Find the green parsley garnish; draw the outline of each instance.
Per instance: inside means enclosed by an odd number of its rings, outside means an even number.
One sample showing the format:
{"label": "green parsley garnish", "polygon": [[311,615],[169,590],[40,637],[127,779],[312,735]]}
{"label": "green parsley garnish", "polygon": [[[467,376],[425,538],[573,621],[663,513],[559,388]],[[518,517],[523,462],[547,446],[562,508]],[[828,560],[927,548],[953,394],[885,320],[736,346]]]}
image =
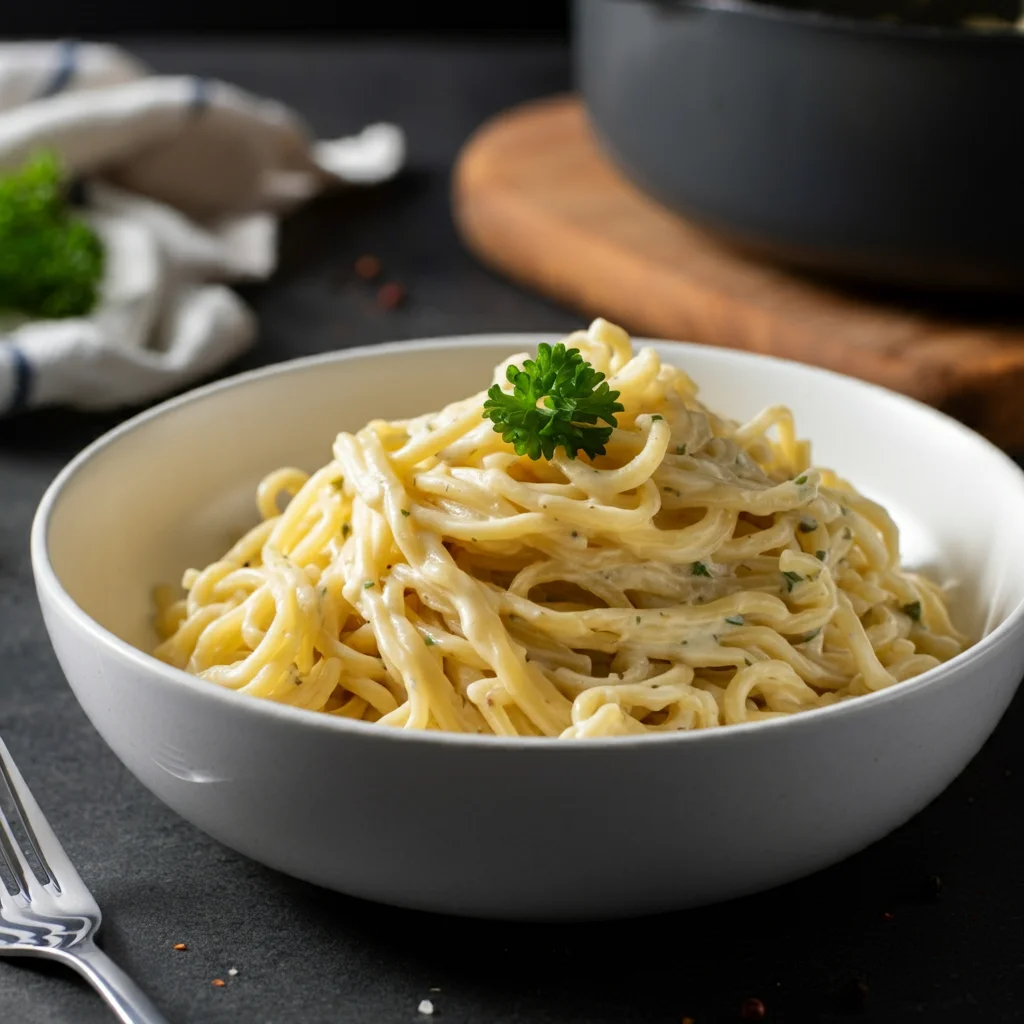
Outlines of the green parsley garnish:
{"label": "green parsley garnish", "polygon": [[97,304],[105,264],[105,252],[101,240],[90,225],[72,214],[66,198],[62,168],[57,158],[49,153],[40,153],[28,161],[21,169],[0,178],[0,309],[19,312],[30,317],[52,319],[83,316]]}
{"label": "green parsley garnish", "polygon": [[795,482],[798,486],[806,483],[808,478],[806,474],[804,474],[797,478],[796,478]]}
{"label": "green parsley garnish", "polygon": [[409,517],[411,514],[409,510],[405,509],[400,509],[401,513],[403,517]]}
{"label": "green parsley garnish", "polygon": [[912,620],[916,622],[920,621],[922,608],[920,601],[914,601],[914,602],[907,604],[902,607],[903,612],[909,616]]}
{"label": "green parsley garnish", "polygon": [[736,626],[740,626],[744,625],[744,621],[743,616],[739,615],[736,616],[726,617],[725,622]]}
{"label": "green parsley garnish", "polygon": [[651,416],[652,422],[663,421],[663,416],[659,414],[655,414]]}
{"label": "green parsley garnish", "polygon": [[820,626],[819,628],[809,632],[803,636],[799,642],[801,643],[805,643],[810,641],[817,637],[820,632]]}
{"label": "green parsley garnish", "polygon": [[[495,431],[521,456],[526,455],[532,460],[551,459],[559,446],[573,459],[580,450],[591,458],[605,454],[605,446],[617,421],[614,414],[625,409],[617,400],[620,392],[610,389],[604,375],[584,360],[578,349],[567,349],[563,343],[552,346],[541,343],[535,360],[526,360],[521,369],[510,365],[505,375],[514,388],[510,395],[495,384],[488,390],[483,416],[493,422]],[[609,426],[597,426],[600,420]]]}
{"label": "green parsley garnish", "polygon": [[792,591],[795,584],[800,582],[804,579],[801,575],[790,571],[784,571],[782,574],[786,581],[787,587],[787,592]]}
{"label": "green parsley garnish", "polygon": [[818,529],[818,522],[812,518],[805,518],[800,521],[798,528],[801,533],[808,533],[813,532]]}
{"label": "green parsley garnish", "polygon": [[684,442],[683,444],[677,445],[676,450],[676,454],[681,456],[686,454],[687,446]]}
{"label": "green parsley garnish", "polygon": [[691,564],[691,573],[696,576],[701,576],[710,578],[711,574],[705,564],[699,561],[697,561]]}
{"label": "green parsley garnish", "polygon": [[424,637],[424,642],[427,647],[431,647],[435,645],[436,641],[430,636],[428,635]]}
{"label": "green parsley garnish", "polygon": [[828,553],[824,550],[817,550],[815,553],[815,557],[820,561],[824,562],[826,559]]}
{"label": "green parsley garnish", "polygon": [[375,585],[375,581],[366,581],[363,585],[363,589],[372,589]]}

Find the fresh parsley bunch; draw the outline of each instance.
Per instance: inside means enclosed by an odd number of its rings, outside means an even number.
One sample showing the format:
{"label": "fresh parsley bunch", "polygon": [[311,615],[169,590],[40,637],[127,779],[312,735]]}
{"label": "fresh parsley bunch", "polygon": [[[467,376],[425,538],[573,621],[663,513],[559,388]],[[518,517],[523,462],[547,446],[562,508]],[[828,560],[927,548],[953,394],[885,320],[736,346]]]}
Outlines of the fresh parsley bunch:
{"label": "fresh parsley bunch", "polygon": [[100,240],[90,226],[72,214],[66,201],[60,164],[52,154],[44,153],[33,158],[21,169],[0,179],[0,309],[19,312],[34,318],[62,318],[84,315],[95,306],[104,267],[104,251]]}
{"label": "fresh parsley bunch", "polygon": [[[605,445],[617,423],[614,414],[624,408],[617,400],[620,393],[610,389],[604,375],[583,359],[579,349],[567,349],[562,342],[553,347],[547,344],[539,345],[536,360],[526,360],[521,369],[510,365],[505,375],[514,388],[510,395],[495,384],[488,390],[483,416],[491,420],[505,442],[513,445],[517,454],[534,460],[551,459],[560,445],[571,459],[581,450],[591,458],[605,453]],[[600,420],[609,426],[597,426]]]}

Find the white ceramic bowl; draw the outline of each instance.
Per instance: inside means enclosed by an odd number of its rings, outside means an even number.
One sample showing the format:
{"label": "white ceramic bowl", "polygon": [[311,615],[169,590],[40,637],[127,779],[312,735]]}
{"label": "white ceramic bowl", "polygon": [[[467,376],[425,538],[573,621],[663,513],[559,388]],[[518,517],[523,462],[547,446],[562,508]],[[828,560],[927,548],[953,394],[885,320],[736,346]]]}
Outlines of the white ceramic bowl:
{"label": "white ceramic bowl", "polygon": [[43,498],[32,532],[32,557],[43,614],[58,658],[82,707],[115,753],[143,784],[185,818],[229,846],[280,871],[350,894],[408,907],[476,916],[535,919],[598,918],[682,908],[774,886],[838,861],[883,836],[919,811],[955,778],[993,730],[1017,687],[1024,658],[1024,475],[999,451],[957,423],[907,399],[831,373],[746,354],[673,343],[656,345],[663,358],[687,368],[711,406],[741,418],[779,400],[794,408],[801,434],[815,439],[817,462],[835,467],[890,508],[904,532],[906,558],[942,577],[961,581],[954,602],[959,623],[983,639],[963,655],[924,676],[879,694],[791,718],[698,733],[576,742],[425,734],[354,723],[235,694],[166,666],[149,657],[151,587],[220,554],[255,517],[254,488],[263,473],[282,464],[316,468],[328,458],[334,433],[372,418],[424,412],[482,388],[500,357],[535,347],[539,336],[505,336],[383,345],[280,365],[207,386],[136,417],[90,446],[61,473]]}

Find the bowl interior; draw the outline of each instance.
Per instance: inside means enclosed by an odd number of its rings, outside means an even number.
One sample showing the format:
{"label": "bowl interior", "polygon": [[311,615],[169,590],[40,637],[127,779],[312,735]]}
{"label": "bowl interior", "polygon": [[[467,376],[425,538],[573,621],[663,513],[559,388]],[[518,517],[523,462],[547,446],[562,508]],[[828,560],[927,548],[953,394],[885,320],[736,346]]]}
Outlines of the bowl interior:
{"label": "bowl interior", "polygon": [[[179,581],[184,567],[200,567],[219,555],[256,521],[255,487],[263,474],[284,464],[312,470],[329,460],[334,435],[376,417],[397,418],[428,411],[489,386],[494,364],[510,354],[534,349],[540,336],[504,335],[491,338],[403,343],[288,364],[214,385],[157,407],[97,442],[65,470],[54,490],[45,529],[49,560],[61,585],[85,613],[122,640],[148,651],[156,640],[150,622],[153,585]],[[831,467],[890,510],[901,529],[905,562],[955,584],[951,596],[957,623],[975,639],[993,631],[1024,599],[1024,545],[1024,474],[990,444],[947,418],[891,393],[819,370],[736,352],[675,343],[655,343],[662,357],[684,367],[701,387],[702,398],[716,410],[741,419],[780,401],[793,409],[800,435],[812,439],[815,463]]]}

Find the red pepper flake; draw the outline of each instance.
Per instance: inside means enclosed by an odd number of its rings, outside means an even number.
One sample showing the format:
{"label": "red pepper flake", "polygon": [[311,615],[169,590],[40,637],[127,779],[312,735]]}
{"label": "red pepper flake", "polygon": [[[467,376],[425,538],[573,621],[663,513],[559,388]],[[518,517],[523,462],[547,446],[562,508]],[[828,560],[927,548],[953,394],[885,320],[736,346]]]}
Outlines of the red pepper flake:
{"label": "red pepper flake", "polygon": [[225,987],[226,984],[224,980],[219,978],[216,978],[211,981],[211,985],[218,988]]}
{"label": "red pepper flake", "polygon": [[745,1000],[740,1009],[740,1016],[742,1020],[749,1021],[760,1021],[765,1019],[767,1013],[765,1005],[760,999],[752,997]]}
{"label": "red pepper flake", "polygon": [[354,270],[357,277],[365,281],[371,281],[379,277],[382,272],[382,264],[379,258],[370,254],[366,254],[361,256],[355,261]]}
{"label": "red pepper flake", "polygon": [[396,309],[405,302],[406,294],[405,288],[401,284],[392,281],[381,286],[377,293],[377,303],[382,309],[390,311]]}
{"label": "red pepper flake", "polygon": [[173,949],[180,952],[187,951],[188,947],[186,943],[180,942],[173,945]]}
{"label": "red pepper flake", "polygon": [[892,922],[895,918],[895,914],[886,910],[882,915],[883,919],[887,922]]}

